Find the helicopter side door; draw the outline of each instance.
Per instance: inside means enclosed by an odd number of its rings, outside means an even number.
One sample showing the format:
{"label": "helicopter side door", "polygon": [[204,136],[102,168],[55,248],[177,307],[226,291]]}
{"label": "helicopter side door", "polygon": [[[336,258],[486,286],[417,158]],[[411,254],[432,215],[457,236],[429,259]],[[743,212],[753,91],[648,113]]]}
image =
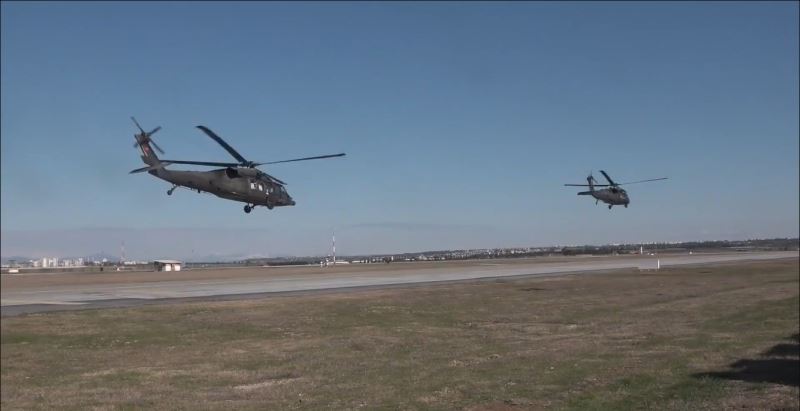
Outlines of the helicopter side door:
{"label": "helicopter side door", "polygon": [[267,196],[266,192],[267,188],[265,184],[261,181],[257,180],[258,179],[248,178],[249,188],[248,197],[254,199],[260,200]]}

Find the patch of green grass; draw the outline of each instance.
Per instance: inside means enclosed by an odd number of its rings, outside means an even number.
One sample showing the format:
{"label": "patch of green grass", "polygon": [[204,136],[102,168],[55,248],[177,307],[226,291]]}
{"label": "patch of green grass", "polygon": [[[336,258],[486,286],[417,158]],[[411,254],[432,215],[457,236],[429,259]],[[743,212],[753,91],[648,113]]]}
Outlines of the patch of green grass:
{"label": "patch of green grass", "polygon": [[[433,286],[422,288],[230,302],[197,303],[34,315],[2,319],[2,404],[4,408],[104,408],[137,409],[154,407],[228,409],[356,408],[377,409],[457,409],[473,407],[518,406],[525,408],[610,409],[755,407],[749,400],[762,396],[775,385],[748,382],[746,397],[730,400],[742,386],[728,380],[694,375],[726,368],[731,361],[759,353],[797,331],[799,305],[797,261],[759,265],[719,266],[708,272],[673,269],[666,274],[644,275],[628,271],[615,274]],[[780,391],[781,404],[794,404],[798,389]],[[547,289],[532,293],[520,289]]]}

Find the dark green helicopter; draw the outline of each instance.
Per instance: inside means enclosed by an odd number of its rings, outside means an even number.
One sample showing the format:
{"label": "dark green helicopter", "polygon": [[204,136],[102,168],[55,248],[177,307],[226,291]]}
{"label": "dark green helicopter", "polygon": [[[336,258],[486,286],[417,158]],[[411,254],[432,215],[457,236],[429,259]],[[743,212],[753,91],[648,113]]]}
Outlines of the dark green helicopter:
{"label": "dark green helicopter", "polygon": [[[173,160],[162,160],[154,153],[153,148],[162,154],[165,152],[152,140],[151,136],[162,128],[160,126],[146,133],[132,116],[131,118],[141,133],[135,135],[134,148],[138,146],[142,153],[141,158],[147,166],[133,170],[129,173],[147,172],[174,185],[166,192],[170,196],[177,187],[185,187],[200,192],[207,192],[222,198],[245,203],[244,212],[249,214],[255,206],[265,206],[269,209],[284,206],[292,206],[296,204],[284,187],[286,183],[256,168],[256,166],[345,156],[343,153],[260,163],[248,161],[216,134],[204,126],[196,126],[202,131],[219,144],[239,162],[235,163]],[[169,170],[165,167],[173,164],[186,164],[219,167],[225,168],[208,171],[189,171]]]}
{"label": "dark green helicopter", "polygon": [[[668,179],[666,178],[658,178],[617,184],[611,179],[605,171],[599,170],[603,175],[609,184],[597,184],[591,173],[587,178],[588,184],[565,184],[565,186],[588,186],[590,190],[577,193],[579,195],[590,195],[596,199],[596,205],[600,200],[607,204],[609,209],[616,205],[622,205],[627,209],[630,200],[626,191],[618,186]],[[597,190],[596,191],[595,187],[609,187]]]}

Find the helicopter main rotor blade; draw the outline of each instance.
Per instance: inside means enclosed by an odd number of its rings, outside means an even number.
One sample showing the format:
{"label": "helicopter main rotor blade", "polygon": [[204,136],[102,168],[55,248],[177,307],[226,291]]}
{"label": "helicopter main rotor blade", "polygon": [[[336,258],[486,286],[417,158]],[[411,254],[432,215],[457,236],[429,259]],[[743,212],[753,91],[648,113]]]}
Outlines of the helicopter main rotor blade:
{"label": "helicopter main rotor blade", "polygon": [[601,170],[599,170],[607,180],[608,181],[610,185],[615,186],[613,185],[617,185],[607,174],[605,171]]}
{"label": "helicopter main rotor blade", "polygon": [[241,165],[237,163],[214,162],[194,161],[172,160],[162,160],[162,162],[167,162],[173,164],[180,164],[199,165],[221,167],[238,167]]}
{"label": "helicopter main rotor blade", "polygon": [[[587,184],[563,184],[566,186],[573,186],[588,187],[591,185]],[[593,184],[594,187],[605,187],[610,186],[607,184]]]}
{"label": "helicopter main rotor blade", "polygon": [[618,184],[619,185],[624,185],[640,183],[654,181],[665,180],[669,178],[657,178],[655,179],[641,180],[639,181],[629,182]]}
{"label": "helicopter main rotor blade", "polygon": [[197,128],[204,132],[207,135],[214,140],[233,156],[236,160],[240,161],[241,165],[249,165],[250,163],[234,149],[221,138],[212,131],[206,127],[198,124]]}
{"label": "helicopter main rotor blade", "polygon": [[264,165],[283,163],[301,161],[330,158],[337,157],[341,157],[346,155],[346,153],[340,153],[336,154],[325,155],[310,157],[287,160],[275,161],[270,162],[256,163],[254,164],[255,166]]}

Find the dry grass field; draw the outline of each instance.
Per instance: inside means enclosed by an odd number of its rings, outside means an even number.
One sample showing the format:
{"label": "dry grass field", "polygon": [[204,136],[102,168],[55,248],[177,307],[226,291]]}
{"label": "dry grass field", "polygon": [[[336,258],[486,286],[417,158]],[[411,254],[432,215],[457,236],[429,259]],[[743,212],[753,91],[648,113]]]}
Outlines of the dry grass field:
{"label": "dry grass field", "polygon": [[632,270],[606,274],[520,279],[266,298],[257,300],[154,305],[131,308],[59,312],[2,318],[2,358],[1,409],[349,409],[620,409],[798,409],[800,369],[798,354],[799,270],[798,259],[637,272]]}

